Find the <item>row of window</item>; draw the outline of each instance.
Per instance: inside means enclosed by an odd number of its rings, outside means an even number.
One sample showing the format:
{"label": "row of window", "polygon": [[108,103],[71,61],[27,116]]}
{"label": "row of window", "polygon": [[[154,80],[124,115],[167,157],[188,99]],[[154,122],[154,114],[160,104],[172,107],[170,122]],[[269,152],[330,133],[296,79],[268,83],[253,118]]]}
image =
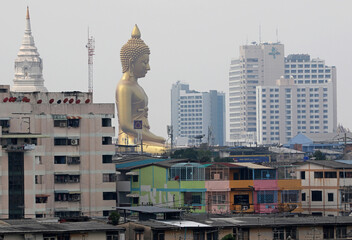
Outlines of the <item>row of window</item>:
{"label": "row of window", "polygon": [[[337,172],[335,171],[327,171],[323,172],[321,171],[317,171],[315,172],[314,173],[314,178],[337,178]],[[352,178],[352,171],[339,172],[339,177],[342,178]],[[300,173],[301,175],[301,179],[306,179],[306,173],[305,171],[301,171]]]}
{"label": "row of window", "polygon": [[[80,139],[73,138],[73,139],[65,137],[61,137],[63,138],[54,138],[54,145],[57,146],[78,146],[80,143]],[[102,145],[111,145],[112,143],[112,137],[102,137]]]}
{"label": "row of window", "polygon": [[[54,127],[71,127],[78,128],[80,124],[80,119],[76,118],[78,119],[74,118],[76,119],[54,119]],[[111,118],[102,118],[102,127],[110,127],[112,126],[111,122],[112,124]]]}
{"label": "row of window", "polygon": [[[302,68],[318,68],[316,67],[320,68],[324,68],[325,65],[323,64],[285,64],[285,68],[297,68],[295,67]],[[331,70],[329,69],[325,69],[329,71]]]}
{"label": "row of window", "polygon": [[[80,174],[55,174],[54,177],[54,183],[58,184],[69,183],[80,183]],[[106,174],[102,174],[102,181],[105,182],[114,182],[116,181],[116,177],[115,173],[104,173]],[[35,184],[43,184],[44,182],[44,175],[35,175]]]}

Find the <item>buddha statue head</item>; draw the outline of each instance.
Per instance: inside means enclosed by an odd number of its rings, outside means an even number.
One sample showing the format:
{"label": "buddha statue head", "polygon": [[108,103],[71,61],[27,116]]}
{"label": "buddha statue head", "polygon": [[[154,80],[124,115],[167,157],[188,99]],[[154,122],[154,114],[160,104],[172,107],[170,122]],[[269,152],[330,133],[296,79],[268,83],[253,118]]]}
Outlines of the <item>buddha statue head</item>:
{"label": "buddha statue head", "polygon": [[137,78],[144,77],[150,69],[149,62],[149,58],[150,50],[148,46],[144,42],[141,38],[141,34],[139,30],[137,25],[135,25],[131,35],[131,39],[129,39],[127,43],[123,45],[120,52],[120,56],[121,60],[123,73],[129,72],[131,76],[135,76]]}

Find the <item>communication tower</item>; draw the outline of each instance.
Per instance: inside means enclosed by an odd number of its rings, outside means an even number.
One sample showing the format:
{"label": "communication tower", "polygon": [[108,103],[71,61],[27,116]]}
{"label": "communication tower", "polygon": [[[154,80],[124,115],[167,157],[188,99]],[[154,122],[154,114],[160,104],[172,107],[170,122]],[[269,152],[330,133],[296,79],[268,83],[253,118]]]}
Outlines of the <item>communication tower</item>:
{"label": "communication tower", "polygon": [[93,57],[95,54],[95,40],[93,36],[90,36],[89,32],[89,28],[88,31],[88,42],[86,46],[86,47],[88,50],[88,92],[92,93],[93,91]]}

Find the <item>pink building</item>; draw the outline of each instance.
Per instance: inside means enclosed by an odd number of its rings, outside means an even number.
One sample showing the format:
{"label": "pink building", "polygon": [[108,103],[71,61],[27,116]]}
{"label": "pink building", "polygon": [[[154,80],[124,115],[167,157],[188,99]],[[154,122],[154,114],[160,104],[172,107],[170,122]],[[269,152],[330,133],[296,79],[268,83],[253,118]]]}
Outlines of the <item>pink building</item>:
{"label": "pink building", "polygon": [[0,85],[0,218],[28,218],[78,216],[100,216],[107,215],[116,205],[116,194],[115,167],[111,160],[115,152],[112,142],[115,132],[111,124],[114,113],[114,104],[94,104],[92,93],[70,92],[48,92],[44,84],[44,79],[42,73],[43,64],[32,37],[29,13],[27,9],[25,34],[15,64],[15,73],[14,84],[11,91],[9,85]]}

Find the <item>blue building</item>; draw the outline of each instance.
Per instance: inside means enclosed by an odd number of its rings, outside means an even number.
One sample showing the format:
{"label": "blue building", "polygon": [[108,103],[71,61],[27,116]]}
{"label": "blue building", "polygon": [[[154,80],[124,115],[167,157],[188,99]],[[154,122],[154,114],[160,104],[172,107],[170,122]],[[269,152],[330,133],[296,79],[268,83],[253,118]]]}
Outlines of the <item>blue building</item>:
{"label": "blue building", "polygon": [[173,128],[174,144],[177,146],[191,146],[198,145],[202,143],[208,143],[211,145],[216,145],[223,146],[225,142],[225,94],[212,89],[208,92],[199,92],[194,90],[190,90],[188,84],[178,82],[172,85],[171,94],[171,124]]}
{"label": "blue building", "polygon": [[344,147],[345,142],[350,144],[352,137],[352,133],[338,133],[307,133],[306,134],[300,133],[294,137],[287,143],[284,146],[288,148],[294,149],[308,153],[313,153],[318,150],[322,151],[327,150],[342,151]]}

